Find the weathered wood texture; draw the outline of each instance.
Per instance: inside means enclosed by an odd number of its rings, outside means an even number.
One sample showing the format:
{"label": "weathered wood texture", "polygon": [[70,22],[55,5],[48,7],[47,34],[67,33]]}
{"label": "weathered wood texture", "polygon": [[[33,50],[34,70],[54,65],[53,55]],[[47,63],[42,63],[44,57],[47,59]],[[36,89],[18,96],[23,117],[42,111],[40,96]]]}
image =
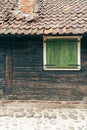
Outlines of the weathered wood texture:
{"label": "weathered wood texture", "polygon": [[[30,99],[49,100],[67,100],[65,101],[72,100],[82,100],[87,97],[87,48],[86,41],[84,41],[84,43],[82,43],[81,56],[82,57],[81,62],[82,60],[82,67],[80,71],[57,71],[59,70],[53,71],[44,71],[43,68],[43,44],[41,40],[39,39],[40,40],[30,39],[32,40],[24,41],[14,41],[16,42],[12,44],[12,69],[13,89],[12,93],[9,97],[9,99]],[[6,92],[7,96],[10,88],[8,88]]]}
{"label": "weathered wood texture", "polygon": [[11,92],[13,86],[12,79],[12,55],[11,51],[12,51],[11,45],[7,47],[6,50],[6,62],[5,67],[6,65],[5,76],[6,74],[5,78],[6,77],[5,81],[6,79],[6,88],[10,88],[10,91],[8,92]]}
{"label": "weathered wood texture", "polygon": [[0,90],[1,88],[4,92],[5,88],[5,56],[6,58],[5,51],[5,46],[2,44],[0,44]]}

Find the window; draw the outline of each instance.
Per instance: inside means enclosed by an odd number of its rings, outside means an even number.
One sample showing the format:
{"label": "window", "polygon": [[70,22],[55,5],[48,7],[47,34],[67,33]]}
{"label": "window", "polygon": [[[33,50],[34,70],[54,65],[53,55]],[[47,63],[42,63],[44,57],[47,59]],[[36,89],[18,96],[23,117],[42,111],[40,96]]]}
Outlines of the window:
{"label": "window", "polygon": [[44,40],[44,69],[47,70],[80,70],[80,37],[69,37],[65,36],[67,37],[45,37]]}

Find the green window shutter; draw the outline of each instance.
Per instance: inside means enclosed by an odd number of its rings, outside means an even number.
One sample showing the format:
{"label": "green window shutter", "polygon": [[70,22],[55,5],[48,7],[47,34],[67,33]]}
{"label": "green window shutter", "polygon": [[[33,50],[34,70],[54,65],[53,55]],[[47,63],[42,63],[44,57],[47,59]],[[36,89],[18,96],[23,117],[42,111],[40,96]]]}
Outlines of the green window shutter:
{"label": "green window shutter", "polygon": [[76,68],[78,67],[77,63],[78,65],[78,52],[77,52],[78,50],[77,45],[77,41],[73,40],[63,39],[56,39],[58,40],[47,41],[46,44],[46,64],[47,68]]}

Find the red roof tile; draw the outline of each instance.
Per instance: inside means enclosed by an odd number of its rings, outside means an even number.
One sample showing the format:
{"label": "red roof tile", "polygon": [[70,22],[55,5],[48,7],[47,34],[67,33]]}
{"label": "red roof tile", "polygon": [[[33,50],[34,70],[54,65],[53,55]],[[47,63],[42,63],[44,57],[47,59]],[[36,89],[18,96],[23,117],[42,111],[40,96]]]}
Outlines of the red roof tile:
{"label": "red roof tile", "polygon": [[19,0],[0,0],[0,34],[26,34],[24,35],[31,34],[69,34],[69,33],[76,34],[80,34],[87,33],[87,0],[37,0],[38,2],[38,11],[34,12],[34,10],[32,14],[23,13],[19,8]]}

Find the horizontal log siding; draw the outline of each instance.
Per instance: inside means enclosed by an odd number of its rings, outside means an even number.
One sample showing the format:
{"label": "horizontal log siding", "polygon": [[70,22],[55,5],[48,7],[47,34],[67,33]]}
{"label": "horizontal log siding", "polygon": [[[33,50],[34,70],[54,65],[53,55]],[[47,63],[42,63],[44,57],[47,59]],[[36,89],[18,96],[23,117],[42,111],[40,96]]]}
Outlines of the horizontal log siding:
{"label": "horizontal log siding", "polygon": [[5,51],[6,53],[5,49],[6,51],[5,44],[4,46],[2,42],[0,42],[0,90],[1,88],[4,92],[5,86],[5,60],[6,54]]}
{"label": "horizontal log siding", "polygon": [[[36,40],[36,39],[31,39],[26,40],[22,40],[16,41],[13,43],[12,44],[12,68],[13,90],[11,95],[8,95],[9,90],[8,92],[6,89],[6,93],[9,99],[28,99],[51,100],[62,100],[66,101],[73,100],[83,100],[86,98],[87,100],[87,46],[86,44],[87,42],[83,43],[82,44],[81,55],[82,65],[82,69],[79,71],[58,71],[60,70],[52,71],[47,71],[43,70],[43,41],[40,39]],[[6,66],[3,66],[4,63],[5,55],[2,55],[3,51],[3,49],[1,49],[0,53],[1,61],[2,61],[0,65],[3,69],[1,69],[3,72],[1,78],[2,76],[3,81],[2,82],[4,86],[5,77],[4,68]]]}
{"label": "horizontal log siding", "polygon": [[82,67],[81,71],[44,71],[43,68],[43,46],[42,41],[29,41],[23,42],[22,40],[22,43],[19,43],[13,44],[12,55],[12,63],[13,69],[12,67],[13,74],[12,72],[13,86],[14,90],[12,94],[14,95],[9,98],[12,99],[16,99],[14,98],[21,99],[35,99],[54,100],[83,100],[87,95],[87,79],[86,81],[87,76],[86,72],[87,68],[87,58],[86,47],[85,50],[83,45],[82,52]]}

